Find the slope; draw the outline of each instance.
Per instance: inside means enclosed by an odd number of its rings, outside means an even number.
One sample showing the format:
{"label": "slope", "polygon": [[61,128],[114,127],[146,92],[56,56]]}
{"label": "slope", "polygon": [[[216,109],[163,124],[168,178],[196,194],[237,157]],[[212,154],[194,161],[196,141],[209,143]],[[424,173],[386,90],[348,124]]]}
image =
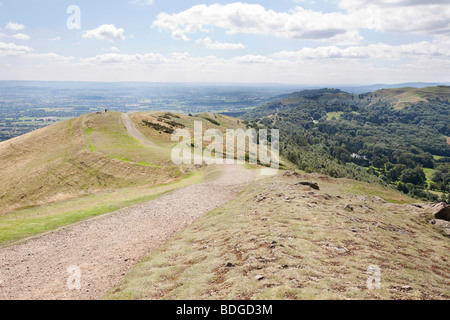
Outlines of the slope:
{"label": "slope", "polygon": [[[272,102],[250,111],[243,117],[254,127],[279,128],[282,139],[282,154],[299,168],[308,172],[319,172],[335,177],[346,177],[365,181],[389,184],[415,197],[432,201],[447,200],[450,192],[448,167],[446,163],[450,157],[450,146],[447,141],[450,134],[450,86],[439,86],[418,89],[414,88],[389,89],[365,94],[353,95],[334,89],[309,90],[291,94],[280,100]],[[434,170],[438,171],[434,178],[427,181],[424,170]],[[430,178],[433,172],[427,172]]]}
{"label": "slope", "polygon": [[167,166],[163,168],[141,165],[146,163],[160,165],[167,165],[170,158],[161,157],[150,148],[145,147],[128,135],[126,129],[121,122],[119,113],[106,113],[101,114],[91,114],[59,123],[30,133],[14,139],[0,143],[0,165],[1,169],[0,182],[0,213],[21,207],[39,205],[55,201],[59,201],[107,189],[111,190],[134,185],[155,185],[180,176],[179,168]]}
{"label": "slope", "polygon": [[[170,131],[182,126],[192,131],[194,121],[202,121],[202,118],[155,112],[128,115],[114,112],[90,114],[48,127],[0,144],[0,162],[2,166],[0,180],[0,244],[6,244],[17,240],[36,235],[92,217],[115,211],[128,206],[148,201],[162,194],[193,184],[199,183],[215,175],[215,169],[190,165],[175,166],[171,160],[171,151],[176,142],[172,142]],[[223,131],[234,126],[242,126],[239,120],[219,115],[210,115],[224,124],[217,126],[203,119],[205,129],[214,127]],[[148,124],[157,125],[158,130]]]}
{"label": "slope", "polygon": [[[437,226],[429,223],[431,219],[426,205],[411,205],[415,201],[402,194],[376,185],[312,174],[282,172],[278,176],[255,181],[237,198],[221,208],[214,210],[177,235],[138,264],[104,299],[231,299],[450,299],[450,285],[448,274],[450,270],[448,258],[450,226],[447,222],[447,235]],[[378,273],[379,288],[370,287],[366,283]],[[303,182],[313,183],[314,189]]]}

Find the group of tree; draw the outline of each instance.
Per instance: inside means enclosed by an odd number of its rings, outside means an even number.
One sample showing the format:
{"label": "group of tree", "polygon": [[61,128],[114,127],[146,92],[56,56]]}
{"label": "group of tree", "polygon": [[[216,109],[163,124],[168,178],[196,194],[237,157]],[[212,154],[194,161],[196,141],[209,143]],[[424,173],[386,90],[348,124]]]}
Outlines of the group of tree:
{"label": "group of tree", "polygon": [[[376,181],[380,183],[389,184],[412,196],[433,201],[448,200],[449,186],[449,171],[450,148],[445,138],[450,135],[450,104],[448,99],[436,98],[406,105],[402,108],[396,107],[395,103],[379,99],[377,95],[353,95],[334,89],[304,91],[293,94],[250,111],[243,117],[254,126],[280,129],[281,153],[301,170],[324,173],[334,177],[347,177],[365,181]],[[433,169],[432,182],[428,183],[424,169]],[[441,197],[429,190],[442,192]]]}

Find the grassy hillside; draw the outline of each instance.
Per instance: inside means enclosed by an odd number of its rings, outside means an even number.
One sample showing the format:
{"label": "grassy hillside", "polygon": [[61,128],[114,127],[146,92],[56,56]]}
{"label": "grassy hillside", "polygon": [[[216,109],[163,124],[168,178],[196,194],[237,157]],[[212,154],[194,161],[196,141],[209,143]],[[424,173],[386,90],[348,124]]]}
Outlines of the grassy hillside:
{"label": "grassy hillside", "polygon": [[[236,199],[225,206],[210,213],[176,236],[136,266],[104,299],[446,299],[450,299],[449,264],[449,240],[440,229],[429,223],[429,217],[425,209],[410,204],[415,201],[402,194],[376,185],[357,182],[345,179],[335,179],[315,174],[281,175],[256,181]],[[379,268],[381,277],[379,289],[369,290],[366,282],[372,274],[366,272],[370,265]],[[302,181],[317,182],[320,190],[300,185]]]}
{"label": "grassy hillside", "polygon": [[[125,128],[120,120],[120,113],[109,113],[105,114],[91,114],[59,123],[30,133],[14,139],[0,143],[0,165],[1,169],[0,184],[0,213],[19,207],[44,204],[55,201],[59,201],[107,189],[111,190],[136,185],[153,185],[165,182],[181,176],[179,168],[166,166],[170,158],[142,145],[127,134]],[[148,163],[157,166],[143,165]]]}
{"label": "grassy hillside", "polygon": [[367,99],[372,103],[375,103],[376,101],[389,102],[394,105],[396,109],[400,109],[413,103],[421,102],[425,102],[430,100],[439,99],[450,99],[450,91],[448,86],[435,86],[437,87],[416,88],[408,87],[396,89],[383,89],[367,95]]}
{"label": "grassy hillside", "polygon": [[201,117],[180,116],[169,113],[139,113],[131,115],[132,124],[143,136],[144,142],[130,135],[123,121],[123,114],[116,112],[89,114],[50,126],[11,140],[0,143],[0,244],[8,243],[12,241],[35,235],[94,216],[112,212],[124,207],[149,200],[163,193],[194,183],[200,182],[215,172],[213,168],[201,168],[191,165],[175,166],[171,159],[171,150],[176,143],[171,141],[171,135],[147,124],[156,123],[170,131],[182,127],[192,131],[194,126],[194,121],[203,121],[203,130],[214,128],[224,131],[228,128],[246,127],[239,120],[220,115],[209,114],[210,119],[216,119],[221,124],[216,125]]}

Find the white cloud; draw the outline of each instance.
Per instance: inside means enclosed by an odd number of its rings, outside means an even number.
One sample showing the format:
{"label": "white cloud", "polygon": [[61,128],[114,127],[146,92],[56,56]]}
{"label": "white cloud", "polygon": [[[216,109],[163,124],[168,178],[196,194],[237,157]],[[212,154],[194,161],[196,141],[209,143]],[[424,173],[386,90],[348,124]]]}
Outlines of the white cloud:
{"label": "white cloud", "polygon": [[32,52],[33,50],[32,48],[25,46],[17,45],[13,43],[8,43],[0,42],[0,56],[17,56]]}
{"label": "white cloud", "polygon": [[108,64],[120,64],[123,66],[129,65],[144,64],[162,63],[162,62],[166,61],[166,58],[160,54],[149,53],[145,54],[126,54],[110,53],[99,55],[94,57],[86,58],[80,58],[80,61],[84,63],[92,63],[97,64],[95,63]]}
{"label": "white cloud", "polygon": [[448,71],[450,67],[448,44],[444,46],[425,42],[419,42],[410,45],[394,46],[379,44],[341,48],[334,46],[327,46],[316,48],[305,48],[299,51],[281,51],[271,56],[257,55],[245,55],[228,58],[213,56],[192,56],[185,52],[175,52],[166,56],[159,53],[129,54],[107,53],[85,58],[66,57],[51,53],[34,54],[30,48],[13,44],[5,48],[6,44],[0,43],[0,55],[21,55],[15,68],[1,70],[0,79],[19,79],[25,75],[27,79],[52,80],[66,80],[81,81],[88,78],[94,81],[189,81],[204,82],[208,81],[225,82],[247,82],[314,83],[318,84],[349,83],[408,82],[412,79],[419,81],[448,82]]}
{"label": "white cloud", "polygon": [[207,38],[196,40],[196,44],[203,44],[206,48],[210,49],[221,50],[245,49],[246,47],[244,44],[240,43],[231,43],[217,42],[216,40],[214,43],[210,37],[205,37]]}
{"label": "white cloud", "polygon": [[348,8],[352,9],[372,4],[385,7],[411,6],[426,5],[444,4],[448,4],[448,0],[340,0],[339,6],[343,8]]}
{"label": "white cloud", "polygon": [[5,29],[12,31],[19,31],[25,29],[25,26],[23,24],[12,22],[11,21],[6,24]]}
{"label": "white cloud", "polygon": [[365,29],[383,32],[401,32],[417,34],[450,34],[450,1],[432,0],[428,2],[424,0],[341,0],[339,5],[344,10],[324,13],[319,11],[308,10],[298,6],[294,9],[286,12],[278,12],[265,8],[258,4],[250,4],[239,2],[227,4],[197,5],[175,14],[160,13],[151,26],[170,32],[174,39],[189,40],[188,35],[200,32],[209,32],[211,27],[224,28],[227,34],[248,34],[271,35],[294,39],[303,39],[325,41],[337,44],[355,44],[361,42],[362,38],[358,31]]}
{"label": "white cloud", "polygon": [[237,2],[225,5],[215,4],[209,6],[203,5],[197,5],[179,13],[174,14],[160,13],[151,26],[170,32],[173,38],[187,40],[189,34],[200,32],[208,32],[211,26],[225,29],[227,34],[237,34],[241,33],[250,34],[270,35],[298,39],[324,40],[339,37],[341,41],[348,36],[352,42],[359,38],[354,21],[348,16],[340,12],[326,13],[316,12],[299,7],[289,12],[276,12],[272,10],[266,10],[262,5]]}
{"label": "white cloud", "polygon": [[119,52],[119,49],[117,47],[113,46],[108,48],[104,48],[101,50],[105,51],[114,52]]}
{"label": "white cloud", "polygon": [[247,56],[242,56],[233,58],[232,61],[239,64],[267,64],[274,63],[275,61],[265,56],[259,55],[245,55]]}
{"label": "white cloud", "polygon": [[21,33],[17,33],[17,34],[12,35],[13,38],[21,40],[29,40],[30,38],[30,36],[26,34]]}
{"label": "white cloud", "polygon": [[155,2],[152,0],[133,0],[131,1],[130,2],[130,3],[140,5],[144,5],[149,6],[153,4]]}
{"label": "white cloud", "polygon": [[371,44],[367,46],[355,46],[344,48],[340,48],[336,46],[329,46],[313,48],[304,48],[298,51],[281,51],[274,54],[274,58],[294,60],[306,60],[313,59],[317,60],[324,59],[371,59],[394,60],[398,60],[403,58],[420,57],[430,58],[433,57],[450,57],[450,47],[438,46],[432,43],[425,41],[421,42],[403,45],[393,46],[381,43],[375,44]]}
{"label": "white cloud", "polygon": [[360,28],[363,28],[386,32],[395,32],[419,34],[450,34],[450,2],[446,0],[341,0],[339,6],[348,12],[348,16],[352,16],[357,20],[359,20]]}
{"label": "white cloud", "polygon": [[73,62],[77,60],[75,57],[69,56],[65,56],[53,53],[41,53],[39,54],[31,53],[26,55],[27,58],[42,60],[50,62]]}
{"label": "white cloud", "polygon": [[124,40],[125,40],[124,33],[124,29],[122,28],[116,28],[114,25],[110,24],[104,24],[93,30],[89,30],[83,33],[83,38],[92,38],[109,41]]}

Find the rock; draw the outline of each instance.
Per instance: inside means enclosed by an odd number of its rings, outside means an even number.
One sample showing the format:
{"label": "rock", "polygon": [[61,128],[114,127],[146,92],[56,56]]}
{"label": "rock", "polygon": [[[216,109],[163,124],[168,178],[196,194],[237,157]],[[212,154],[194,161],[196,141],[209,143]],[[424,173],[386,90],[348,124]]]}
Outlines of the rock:
{"label": "rock", "polygon": [[412,291],[413,289],[413,287],[406,285],[404,286],[403,287],[402,285],[401,290],[406,291]]}
{"label": "rock", "polygon": [[284,177],[288,177],[299,176],[300,174],[294,171],[288,171],[284,173],[283,176]]}
{"label": "rock", "polygon": [[349,211],[353,211],[354,209],[350,204],[346,204],[344,207],[344,209]]}
{"label": "rock", "polygon": [[256,275],[258,276],[255,276],[255,279],[258,281],[260,281],[264,279],[264,276],[260,275]]}
{"label": "rock", "polygon": [[226,267],[235,267],[235,264],[234,264],[230,262],[229,261],[226,265]]}
{"label": "rock", "polygon": [[294,185],[300,185],[307,186],[311,187],[311,188],[316,190],[320,190],[319,186],[318,184],[314,182],[309,182],[305,181],[303,182],[299,182]]}
{"label": "rock", "polygon": [[443,202],[436,205],[432,208],[432,213],[434,218],[437,219],[448,221],[450,221],[450,205],[449,205],[444,202]]}

